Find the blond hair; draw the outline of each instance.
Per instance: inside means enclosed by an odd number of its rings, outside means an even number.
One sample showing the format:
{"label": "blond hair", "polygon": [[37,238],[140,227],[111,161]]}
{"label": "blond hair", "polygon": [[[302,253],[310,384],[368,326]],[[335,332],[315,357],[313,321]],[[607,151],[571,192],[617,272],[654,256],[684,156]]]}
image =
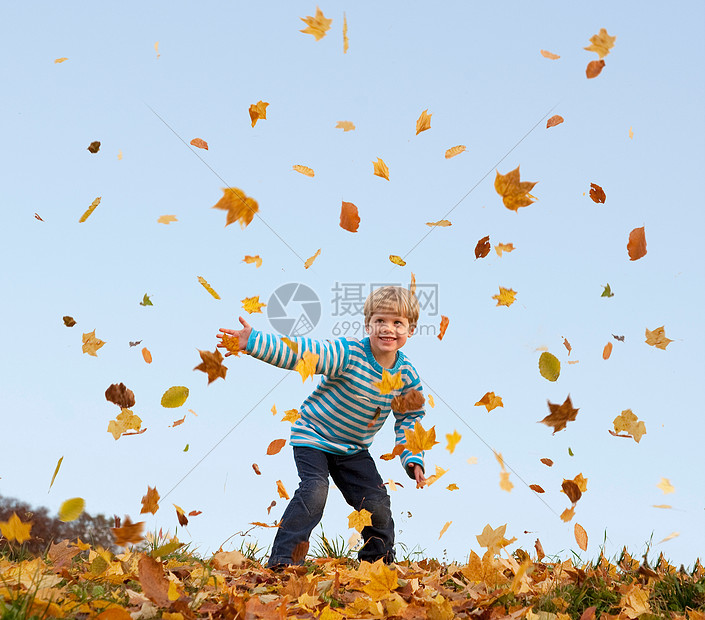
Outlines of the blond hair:
{"label": "blond hair", "polygon": [[410,328],[415,328],[418,321],[420,309],[418,301],[415,294],[411,293],[409,290],[399,286],[383,286],[372,291],[365,301],[364,308],[365,325],[368,325],[372,315],[376,313],[392,313],[400,315],[408,319]]}

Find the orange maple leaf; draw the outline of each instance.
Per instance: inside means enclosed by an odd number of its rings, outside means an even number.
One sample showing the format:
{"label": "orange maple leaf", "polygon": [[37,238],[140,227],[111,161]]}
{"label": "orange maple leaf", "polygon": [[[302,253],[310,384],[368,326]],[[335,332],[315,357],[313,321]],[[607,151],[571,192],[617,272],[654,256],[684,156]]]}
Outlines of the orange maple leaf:
{"label": "orange maple leaf", "polygon": [[492,296],[493,299],[497,300],[496,306],[504,306],[509,307],[514,303],[517,292],[512,289],[507,289],[500,286],[499,289],[499,294]]}
{"label": "orange maple leaf", "polygon": [[355,510],[348,515],[349,528],[353,528],[360,532],[367,526],[372,526],[372,521],[371,519],[372,513],[364,508],[359,511]]}
{"label": "orange maple leaf", "polygon": [[155,486],[154,488],[148,486],[148,490],[146,495],[141,498],[142,508],[140,514],[146,513],[150,513],[155,514],[159,507],[158,503],[160,496]]}
{"label": "orange maple leaf", "polygon": [[530,205],[537,199],[529,193],[538,182],[520,182],[520,167],[518,167],[503,176],[496,170],[495,189],[500,196],[502,196],[504,205],[509,209],[517,212],[520,207],[525,207]]}
{"label": "orange maple leaf", "polygon": [[260,100],[257,104],[251,104],[249,108],[249,113],[251,120],[253,129],[259,119],[266,119],[266,109],[269,103]]}
{"label": "orange maple leaf", "polygon": [[259,295],[251,297],[245,298],[241,300],[244,310],[251,314],[254,313],[262,313],[261,307],[262,308],[268,305],[259,301]]}
{"label": "orange maple leaf", "polygon": [[126,516],[124,520],[124,524],[120,527],[111,528],[115,540],[114,541],[116,545],[125,547],[129,544],[136,544],[144,540],[142,533],[144,526],[144,522],[138,522],[133,524],[129,516]]}
{"label": "orange maple leaf", "polygon": [[251,222],[256,214],[259,210],[258,203],[253,198],[249,197],[239,188],[223,188],[223,196],[212,208],[219,209],[227,211],[226,222],[225,227],[239,220],[242,229],[246,228]]}
{"label": "orange maple leaf", "polygon": [[406,447],[413,454],[417,454],[425,450],[429,450],[435,445],[440,443],[436,441],[435,426],[426,431],[418,420],[416,421],[413,430],[409,429],[405,429]]}
{"label": "orange maple leaf", "polygon": [[665,327],[661,326],[652,331],[646,328],[645,333],[646,338],[645,342],[650,345],[663,350],[673,341],[665,336]]}
{"label": "orange maple leaf", "polygon": [[208,385],[219,377],[225,379],[227,371],[227,367],[223,366],[222,363],[224,358],[220,351],[216,349],[214,352],[199,350],[199,354],[203,362],[193,369],[207,373],[208,377]]}
{"label": "orange maple leaf", "polygon": [[296,362],[295,370],[300,373],[303,383],[309,377],[313,377],[315,373],[317,364],[320,356],[309,351],[304,351],[301,358]]}
{"label": "orange maple leaf", "polygon": [[473,406],[485,406],[488,412],[492,411],[495,408],[499,407],[503,407],[503,403],[501,397],[496,396],[494,392],[488,392]]}
{"label": "orange maple leaf", "polygon": [[431,125],[431,118],[432,114],[428,114],[427,108],[421,114],[416,123],[416,135],[423,131],[430,129]]}
{"label": "orange maple leaf", "polygon": [[354,203],[342,201],[340,217],[340,227],[350,232],[357,232],[359,227],[360,219],[358,209]]}
{"label": "orange maple leaf", "polygon": [[372,385],[377,388],[382,395],[389,394],[396,390],[400,390],[404,387],[401,371],[393,375],[384,367],[382,374],[382,380],[377,382],[373,382]]}

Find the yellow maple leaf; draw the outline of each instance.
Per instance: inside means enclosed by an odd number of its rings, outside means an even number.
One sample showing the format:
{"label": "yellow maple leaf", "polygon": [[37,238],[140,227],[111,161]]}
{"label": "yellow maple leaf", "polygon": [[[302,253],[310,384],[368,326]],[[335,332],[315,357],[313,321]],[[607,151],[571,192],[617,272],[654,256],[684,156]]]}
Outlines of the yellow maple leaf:
{"label": "yellow maple leaf", "polygon": [[459,490],[459,488],[455,483],[451,483],[445,488],[450,491]]}
{"label": "yellow maple leaf", "polygon": [[645,590],[639,585],[634,584],[622,594],[620,604],[624,615],[631,620],[638,618],[645,614],[650,614],[651,610],[649,604],[649,591]]}
{"label": "yellow maple leaf", "polygon": [[307,269],[311,266],[316,259],[321,253],[321,249],[319,248],[316,252],[315,254],[310,257],[305,261],[304,266]]}
{"label": "yellow maple leaf", "polygon": [[259,295],[251,297],[242,299],[243,309],[250,313],[260,313],[262,312],[261,308],[266,307],[267,304],[261,303],[259,300]]}
{"label": "yellow maple leaf", "polygon": [[221,338],[221,343],[226,350],[233,355],[237,356],[241,353],[239,342],[239,338],[228,334],[223,334]]}
{"label": "yellow maple leaf", "polygon": [[281,421],[287,421],[294,424],[297,420],[301,417],[297,409],[291,409],[285,411],[283,417]]}
{"label": "yellow maple leaf", "polygon": [[426,108],[421,114],[416,123],[416,135],[423,131],[430,129],[431,125],[431,118],[432,114],[428,114]]}
{"label": "yellow maple leaf", "polygon": [[495,250],[497,254],[497,255],[501,257],[503,252],[510,252],[514,250],[515,249],[512,243],[506,244],[500,243],[495,246]]}
{"label": "yellow maple leaf", "polygon": [[355,510],[348,515],[348,519],[349,523],[348,527],[356,529],[360,533],[364,527],[372,525],[371,517],[372,513],[364,508],[359,511]]}
{"label": "yellow maple leaf", "polygon": [[178,220],[175,215],[161,215],[157,220],[157,222],[163,224],[167,225]]}
{"label": "yellow maple leaf", "polygon": [[256,268],[257,268],[261,267],[262,263],[262,258],[258,255],[251,256],[249,255],[245,255],[243,262],[247,263],[248,264],[255,264]]}
{"label": "yellow maple leaf", "polygon": [[281,480],[277,480],[276,482],[277,488],[278,493],[281,498],[289,500],[290,498]]}
{"label": "yellow maple leaf", "polygon": [[452,225],[452,223],[448,220],[443,219],[435,222],[426,222],[426,225],[432,227],[448,227]]}
{"label": "yellow maple leaf", "polygon": [[452,521],[449,521],[445,523],[440,532],[439,535],[438,539],[440,540],[440,539],[443,535],[448,529],[452,523]]}
{"label": "yellow maple leaf", "polygon": [[501,397],[496,396],[494,392],[488,392],[473,406],[485,406],[488,412],[492,411],[495,408],[499,407],[503,407],[503,403]]}
{"label": "yellow maple leaf", "polygon": [[299,372],[302,377],[302,381],[305,382],[306,378],[314,376],[317,363],[320,356],[309,351],[304,351],[303,356],[296,362],[295,370]]}
{"label": "yellow maple leaf", "polygon": [[426,431],[418,420],[416,421],[413,430],[409,429],[405,429],[406,447],[413,454],[417,454],[425,450],[429,450],[439,442],[436,441],[435,426]]}
{"label": "yellow maple leaf", "polygon": [[293,170],[298,172],[306,176],[310,177],[314,177],[315,175],[314,170],[306,166],[301,165],[297,164],[298,165],[293,165]]}
{"label": "yellow maple leaf", "polygon": [[670,494],[675,492],[675,489],[671,483],[669,479],[662,477],[660,481],[656,486],[661,489],[664,494]]}
{"label": "yellow maple leaf", "polygon": [[504,306],[509,307],[514,303],[517,292],[513,290],[499,286],[499,294],[492,297],[493,299],[497,300],[496,306]]}
{"label": "yellow maple leaf", "polygon": [[445,155],[445,159],[449,159],[465,151],[467,146],[463,145],[457,145],[446,150]]}
{"label": "yellow maple leaf", "polygon": [[288,348],[292,350],[294,354],[298,355],[298,344],[295,342],[284,336],[280,338]]}
{"label": "yellow maple leaf", "polygon": [[349,47],[348,30],[347,19],[344,11],[343,28],[343,50],[344,54],[348,52]]}
{"label": "yellow maple leaf", "polygon": [[382,395],[389,394],[396,390],[399,390],[403,388],[403,381],[401,371],[393,375],[384,367],[382,374],[382,380],[378,382],[373,382],[373,386],[377,388]]}
{"label": "yellow maple leaf", "polygon": [[377,161],[373,162],[373,169],[374,175],[378,176],[387,180],[389,180],[389,170],[387,166],[384,161],[380,158],[378,158]]}
{"label": "yellow maple leaf", "polygon": [[317,620],[343,620],[344,616],[337,612],[328,605],[323,609],[323,610]]}
{"label": "yellow maple leaf", "polygon": [[301,33],[313,35],[316,41],[318,41],[322,39],[330,28],[333,20],[325,17],[319,7],[316,7],[316,12],[315,16],[308,16],[300,19],[308,26],[304,29],[300,30]]}
{"label": "yellow maple leaf", "polygon": [[256,124],[259,119],[266,119],[266,109],[269,104],[270,103],[259,100],[257,104],[251,104],[249,108],[249,113],[251,120],[252,127],[254,128]]}
{"label": "yellow maple leaf", "polygon": [[237,188],[223,188],[223,196],[212,208],[219,209],[227,211],[226,222],[225,227],[239,220],[242,229],[246,228],[251,222],[259,209],[258,204],[253,198],[249,197],[241,190]]}
{"label": "yellow maple leaf", "polygon": [[101,348],[104,344],[106,343],[95,336],[95,329],[91,332],[82,334],[82,352],[97,357],[97,350]]}
{"label": "yellow maple leaf", "polygon": [[507,525],[505,524],[494,529],[488,524],[487,524],[480,535],[476,535],[476,539],[481,547],[487,548],[489,552],[493,553],[514,542],[516,538],[508,540],[504,537],[505,535]]}
{"label": "yellow maple leaf", "polygon": [[645,333],[646,338],[645,342],[650,345],[660,349],[666,350],[667,345],[673,341],[665,336],[665,330],[664,326],[661,326],[652,331],[646,328]]}
{"label": "yellow maple leaf", "polygon": [[355,130],[355,125],[350,121],[338,121],[336,125],[336,129],[337,128],[343,129],[344,132]]}
{"label": "yellow maple leaf", "polygon": [[452,434],[446,434],[447,444],[446,448],[451,454],[454,452],[455,448],[462,437],[455,429]]}
{"label": "yellow maple leaf", "polygon": [[435,473],[426,479],[426,485],[429,486],[435,483],[437,480],[448,472],[448,470],[444,469],[437,465],[435,467]]}
{"label": "yellow maple leaf", "polygon": [[646,434],[645,424],[643,421],[639,421],[637,416],[633,413],[631,409],[627,409],[622,411],[620,415],[615,418],[613,422],[615,432],[624,431],[633,437],[633,438],[638,444],[643,435]]}
{"label": "yellow maple leaf", "polygon": [[597,35],[593,35],[590,39],[591,45],[583,49],[589,51],[593,51],[597,53],[600,59],[604,58],[610,51],[614,45],[617,36],[610,36],[607,32],[605,28],[601,28]]}
{"label": "yellow maple leaf", "polygon": [[509,479],[510,473],[506,471],[500,471],[500,481],[499,485],[501,489],[505,491],[510,492],[514,486],[512,482]]}
{"label": "yellow maple leaf", "polygon": [[0,532],[4,538],[11,542],[16,540],[20,545],[31,538],[30,532],[33,524],[30,520],[23,523],[14,511],[12,515],[6,522],[0,522]]}
{"label": "yellow maple leaf", "polygon": [[79,223],[84,223],[100,203],[101,201],[101,197],[97,197],[91,204],[88,208],[82,215],[79,220]]}
{"label": "yellow maple leaf", "polygon": [[537,199],[529,193],[537,183],[535,182],[521,182],[519,166],[503,176],[496,170],[495,189],[500,196],[502,196],[505,207],[516,212],[519,208],[529,206]]}
{"label": "yellow maple leaf", "polygon": [[385,600],[398,585],[398,581],[396,568],[388,568],[380,559],[373,564],[371,569],[368,574],[370,581],[361,589],[374,601]]}
{"label": "yellow maple leaf", "polygon": [[220,300],[221,298],[219,295],[212,287],[202,276],[197,276],[198,280],[201,285],[216,299]]}

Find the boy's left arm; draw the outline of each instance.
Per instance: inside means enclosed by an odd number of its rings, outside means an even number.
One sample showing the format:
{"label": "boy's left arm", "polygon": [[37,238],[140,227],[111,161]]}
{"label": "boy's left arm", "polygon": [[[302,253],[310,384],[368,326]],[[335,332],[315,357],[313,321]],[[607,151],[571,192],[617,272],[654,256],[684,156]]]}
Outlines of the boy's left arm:
{"label": "boy's left arm", "polygon": [[[416,422],[421,420],[425,414],[424,405],[426,400],[423,396],[422,389],[418,376],[414,376],[413,381],[405,387],[400,397],[395,397],[392,402],[392,408],[395,418],[395,442],[398,446],[406,442],[405,430],[413,431]],[[406,449],[399,455],[406,474],[417,482],[417,489],[425,484],[424,452],[413,454],[410,450]]]}

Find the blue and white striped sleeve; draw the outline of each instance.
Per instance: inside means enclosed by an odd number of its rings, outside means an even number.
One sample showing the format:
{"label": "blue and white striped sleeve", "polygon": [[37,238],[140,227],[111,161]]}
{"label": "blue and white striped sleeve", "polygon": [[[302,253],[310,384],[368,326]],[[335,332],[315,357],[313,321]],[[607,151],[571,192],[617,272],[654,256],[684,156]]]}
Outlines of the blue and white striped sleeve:
{"label": "blue and white striped sleeve", "polygon": [[318,355],[315,373],[331,376],[341,373],[347,366],[350,358],[349,347],[347,340],[343,338],[332,340],[319,341],[301,337],[296,337],[289,339],[298,346],[298,355],[277,335],[257,331],[253,329],[247,342],[246,351],[254,357],[273,365],[290,370],[295,369],[296,364],[306,351]]}

